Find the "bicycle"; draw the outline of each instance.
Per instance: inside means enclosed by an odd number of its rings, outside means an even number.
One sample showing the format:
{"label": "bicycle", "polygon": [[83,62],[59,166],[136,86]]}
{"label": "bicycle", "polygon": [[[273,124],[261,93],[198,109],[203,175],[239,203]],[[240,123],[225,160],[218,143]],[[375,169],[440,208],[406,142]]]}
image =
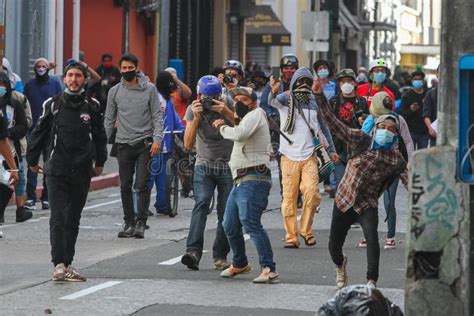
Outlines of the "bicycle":
{"label": "bicycle", "polygon": [[[167,164],[166,169],[167,178],[166,185],[167,202],[170,207],[170,217],[175,217],[178,213],[179,196],[185,197],[194,198],[194,195],[190,195],[189,192],[194,191],[193,183],[194,167],[196,159],[195,157],[195,153],[185,151],[183,139],[181,138],[184,131],[166,131],[164,133],[173,133],[173,145],[172,154]],[[209,208],[208,214],[212,213],[216,203],[216,197],[214,192]]]}

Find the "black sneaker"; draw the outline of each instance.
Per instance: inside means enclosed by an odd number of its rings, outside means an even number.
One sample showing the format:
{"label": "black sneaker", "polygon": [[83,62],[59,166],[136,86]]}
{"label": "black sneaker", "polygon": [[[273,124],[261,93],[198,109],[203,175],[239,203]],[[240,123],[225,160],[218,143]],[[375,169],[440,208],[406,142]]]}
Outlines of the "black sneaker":
{"label": "black sneaker", "polygon": [[16,221],[17,223],[26,221],[32,218],[32,212],[30,211],[25,210],[24,207],[19,207],[21,208],[17,208],[16,213]]}
{"label": "black sneaker", "polygon": [[329,198],[334,199],[335,198],[336,190],[335,189],[331,189],[330,193],[329,194]]}
{"label": "black sneaker", "polygon": [[130,238],[134,236],[135,228],[135,224],[133,223],[125,223],[123,226],[123,230],[118,233],[118,237],[121,238]]}
{"label": "black sneaker", "polygon": [[188,266],[186,267],[192,270],[199,270],[199,259],[196,253],[192,252],[187,252],[182,256],[181,261],[182,264]]}
{"label": "black sneaker", "polygon": [[147,216],[149,217],[154,216],[153,212],[152,212],[149,210],[147,210]]}
{"label": "black sneaker", "polygon": [[140,221],[138,221],[135,228],[134,235],[137,239],[143,239],[144,237],[145,232],[145,228],[146,224],[144,222]]}
{"label": "black sneaker", "polygon": [[47,201],[43,201],[41,202],[42,206],[42,210],[48,210],[50,209],[49,204],[49,202]]}

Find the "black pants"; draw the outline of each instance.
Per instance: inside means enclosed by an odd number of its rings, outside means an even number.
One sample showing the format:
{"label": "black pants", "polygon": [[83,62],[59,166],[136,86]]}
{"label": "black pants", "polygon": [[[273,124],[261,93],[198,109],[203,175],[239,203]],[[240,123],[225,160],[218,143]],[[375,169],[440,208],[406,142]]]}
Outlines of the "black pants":
{"label": "black pants", "polygon": [[338,266],[342,265],[343,261],[343,255],[342,248],[351,225],[358,221],[361,226],[367,243],[367,278],[376,281],[378,280],[379,272],[379,263],[380,251],[377,228],[378,226],[378,210],[373,208],[366,209],[360,216],[352,208],[344,213],[339,210],[335,203],[334,206],[329,241],[329,251],[333,261]]}
{"label": "black pants", "polygon": [[56,175],[47,175],[46,180],[49,190],[49,200],[51,213],[50,222],[50,236],[52,261],[54,265],[63,263],[67,266],[72,263],[75,252],[75,246],[79,230],[81,214],[86,201],[90,185],[91,175],[90,170],[82,170],[82,172],[75,172],[70,174]]}
{"label": "black pants", "polygon": [[147,217],[147,213],[150,203],[150,181],[151,175],[150,170],[151,156],[149,151],[150,147],[146,146],[144,142],[140,142],[133,146],[126,144],[118,144],[117,149],[117,157],[119,168],[119,174],[121,185],[121,197],[124,214],[124,221],[128,223],[135,223],[134,207],[133,200],[132,190],[134,175],[136,170],[135,188],[138,192],[138,209],[137,220],[146,223]]}

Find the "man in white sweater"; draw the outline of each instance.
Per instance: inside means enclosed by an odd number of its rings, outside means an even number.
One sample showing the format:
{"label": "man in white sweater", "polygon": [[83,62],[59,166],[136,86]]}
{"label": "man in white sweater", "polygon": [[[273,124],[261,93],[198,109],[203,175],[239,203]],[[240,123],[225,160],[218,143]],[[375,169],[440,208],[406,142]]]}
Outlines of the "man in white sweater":
{"label": "man in white sweater", "polygon": [[270,169],[268,168],[270,161],[270,155],[272,151],[268,122],[264,110],[257,107],[257,96],[251,88],[240,87],[230,90],[230,95],[233,99],[237,116],[240,123],[234,127],[226,126],[224,120],[215,120],[213,126],[219,129],[222,136],[234,142],[231,158],[229,163],[234,181],[234,186],[228,198],[224,218],[223,226],[233,253],[232,265],[221,273],[221,277],[230,278],[243,273],[249,273],[251,269],[245,251],[245,242],[242,229],[242,225],[254,241],[258,254],[262,273],[252,282],[257,283],[279,283],[279,278],[273,258],[272,248],[268,236],[261,223],[261,217],[268,204],[268,198],[272,182]]}

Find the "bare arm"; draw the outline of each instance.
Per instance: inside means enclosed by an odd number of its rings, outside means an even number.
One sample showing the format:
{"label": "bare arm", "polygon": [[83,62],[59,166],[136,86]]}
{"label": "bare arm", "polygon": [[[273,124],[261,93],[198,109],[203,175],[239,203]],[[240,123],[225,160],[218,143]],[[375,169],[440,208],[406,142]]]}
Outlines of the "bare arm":
{"label": "bare arm", "polygon": [[176,79],[175,81],[179,88],[181,97],[186,100],[187,100],[191,97],[192,93],[191,89],[183,82],[177,78]]}
{"label": "bare arm", "polygon": [[202,107],[199,101],[195,100],[188,108],[185,116],[187,121],[184,137],[184,146],[187,151],[191,151],[194,146],[196,140],[197,132],[201,123],[201,117]]}

